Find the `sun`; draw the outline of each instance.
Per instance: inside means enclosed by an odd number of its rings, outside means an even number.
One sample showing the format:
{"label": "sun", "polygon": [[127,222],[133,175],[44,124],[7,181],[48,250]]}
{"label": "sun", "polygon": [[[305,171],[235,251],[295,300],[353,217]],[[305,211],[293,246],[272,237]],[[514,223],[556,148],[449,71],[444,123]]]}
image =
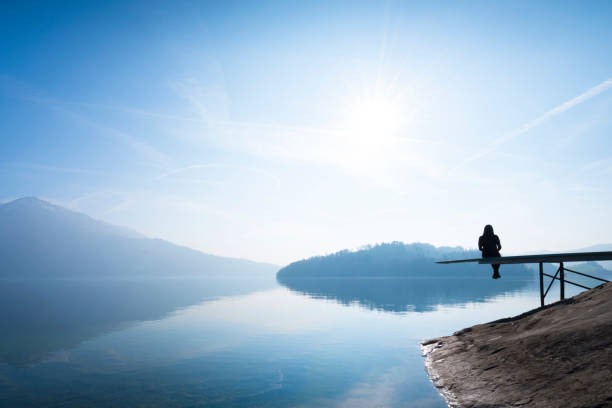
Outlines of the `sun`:
{"label": "sun", "polygon": [[356,138],[361,139],[365,137],[374,139],[388,138],[396,135],[400,131],[403,124],[403,114],[401,104],[392,97],[380,94],[365,94],[350,103],[346,110],[344,128]]}
{"label": "sun", "polygon": [[398,147],[401,143],[401,138],[406,129],[408,115],[399,93],[376,91],[371,92],[363,91],[348,97],[344,107],[339,125],[339,132],[327,142],[328,153],[333,162],[352,173],[378,180],[389,180],[393,165],[397,161]]}

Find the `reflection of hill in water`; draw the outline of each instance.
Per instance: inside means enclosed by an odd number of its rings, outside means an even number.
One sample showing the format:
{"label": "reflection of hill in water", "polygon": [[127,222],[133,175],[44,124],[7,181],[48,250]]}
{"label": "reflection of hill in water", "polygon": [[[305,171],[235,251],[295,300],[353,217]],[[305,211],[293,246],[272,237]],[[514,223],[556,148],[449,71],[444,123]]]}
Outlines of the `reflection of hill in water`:
{"label": "reflection of hill in water", "polygon": [[466,278],[448,277],[438,278],[424,277],[402,278],[395,277],[385,278],[372,277],[350,278],[300,278],[278,277],[278,282],[290,289],[313,297],[332,299],[347,305],[355,302],[370,309],[397,312],[415,311],[420,312],[429,311],[438,305],[462,304],[469,302],[481,302],[487,299],[503,293],[519,291],[524,289],[533,281],[523,274],[521,277],[508,277],[495,281],[487,277]]}
{"label": "reflection of hill in water", "polygon": [[223,296],[246,294],[255,290],[267,289],[275,285],[272,277],[255,279],[250,278],[183,280],[178,279],[136,280],[50,280],[0,281],[0,362],[16,365],[22,365],[43,360],[48,353],[78,346],[81,342],[98,336],[129,323],[159,319],[178,309]]}
{"label": "reflection of hill in water", "polygon": [[334,299],[344,304],[356,302],[368,308],[395,312],[412,311],[427,311],[440,304],[457,304],[479,301],[504,293],[522,290],[534,279],[534,272],[521,265],[503,265],[501,269],[502,280],[491,280],[491,266],[468,263],[445,265],[435,264],[435,260],[447,259],[474,258],[481,256],[479,252],[447,247],[438,248],[427,244],[406,244],[395,242],[365,248],[358,251],[343,251],[330,255],[311,258],[293,263],[281,269],[277,274],[278,282],[292,290],[312,296]]}
{"label": "reflection of hill in water", "polygon": [[[23,198],[0,206],[0,258],[2,262],[0,287],[0,362],[18,364],[39,361],[49,352],[74,347],[80,343],[129,322],[158,319],[179,308],[199,303],[204,300],[220,296],[243,294],[255,289],[274,287],[273,273],[278,269],[272,265],[210,255],[157,239],[149,239],[134,232],[98,221],[86,216],[35,198]],[[144,277],[129,280],[125,277]],[[176,277],[189,277],[181,280]]]}

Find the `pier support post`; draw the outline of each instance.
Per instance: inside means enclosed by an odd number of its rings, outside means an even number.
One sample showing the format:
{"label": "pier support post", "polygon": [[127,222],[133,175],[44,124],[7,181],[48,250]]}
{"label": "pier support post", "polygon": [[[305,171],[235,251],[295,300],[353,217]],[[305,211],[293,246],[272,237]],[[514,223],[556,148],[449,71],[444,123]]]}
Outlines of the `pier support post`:
{"label": "pier support post", "polygon": [[563,262],[560,262],[559,273],[560,271],[560,300],[564,300],[565,298],[565,293],[564,286],[565,282],[564,277],[564,266]]}
{"label": "pier support post", "polygon": [[544,292],[543,270],[543,264],[541,261],[539,264],[539,275],[540,293],[541,307],[543,307],[545,303]]}

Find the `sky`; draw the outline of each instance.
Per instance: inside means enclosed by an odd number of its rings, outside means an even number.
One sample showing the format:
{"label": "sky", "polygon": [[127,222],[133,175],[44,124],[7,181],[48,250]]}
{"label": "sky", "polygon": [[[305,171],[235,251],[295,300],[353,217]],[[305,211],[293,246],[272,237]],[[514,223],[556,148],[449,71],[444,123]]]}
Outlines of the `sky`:
{"label": "sky", "polygon": [[612,2],[483,1],[443,2],[324,1],[294,2],[7,2],[0,4],[0,123],[0,202],[34,195],[102,220],[213,254],[284,264],[307,257],[384,242],[399,241],[474,248],[485,224],[493,224],[506,254],[569,250],[612,241]]}

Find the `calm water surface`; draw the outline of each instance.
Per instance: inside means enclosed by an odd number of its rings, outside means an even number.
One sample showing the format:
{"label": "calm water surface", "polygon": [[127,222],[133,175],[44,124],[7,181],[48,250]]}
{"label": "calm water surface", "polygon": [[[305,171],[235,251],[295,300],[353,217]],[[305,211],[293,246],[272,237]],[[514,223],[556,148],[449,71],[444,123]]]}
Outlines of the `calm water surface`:
{"label": "calm water surface", "polygon": [[[506,280],[506,284],[466,302],[459,295],[474,282],[458,279],[441,288],[437,282],[420,286],[418,297],[409,290],[417,284],[409,279],[331,282],[318,286],[310,282],[279,285],[274,279],[252,279],[80,281],[5,281],[1,283],[0,406],[365,406],[445,407],[444,403],[427,378],[419,345],[420,340],[451,333],[467,326],[521,313],[538,305],[539,300],[533,278]],[[498,282],[486,279],[478,283],[491,288]]]}

